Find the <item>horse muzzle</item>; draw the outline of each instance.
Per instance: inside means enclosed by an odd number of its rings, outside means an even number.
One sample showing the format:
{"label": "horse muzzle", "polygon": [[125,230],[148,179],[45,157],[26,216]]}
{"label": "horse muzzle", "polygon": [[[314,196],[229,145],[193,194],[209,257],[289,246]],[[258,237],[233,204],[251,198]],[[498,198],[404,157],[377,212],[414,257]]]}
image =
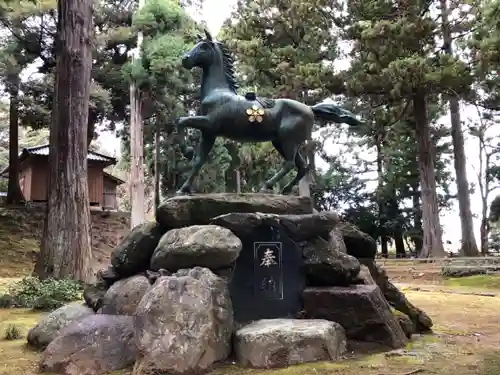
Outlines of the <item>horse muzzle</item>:
{"label": "horse muzzle", "polygon": [[189,54],[185,54],[182,58],[181,63],[182,61],[182,66],[187,69],[192,69],[193,67],[192,57]]}

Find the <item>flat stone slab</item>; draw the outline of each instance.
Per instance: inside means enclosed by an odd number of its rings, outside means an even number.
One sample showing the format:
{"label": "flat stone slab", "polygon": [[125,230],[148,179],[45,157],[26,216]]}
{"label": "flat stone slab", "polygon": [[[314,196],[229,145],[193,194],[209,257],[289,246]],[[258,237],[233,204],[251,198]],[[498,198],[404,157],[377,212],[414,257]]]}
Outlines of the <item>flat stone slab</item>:
{"label": "flat stone slab", "polygon": [[329,233],[340,221],[339,216],[334,212],[327,211],[323,212],[308,214],[281,215],[258,213],[241,213],[235,212],[215,217],[210,223],[222,226],[229,229],[237,235],[242,236],[249,234],[257,227],[266,224],[273,223],[281,225],[291,239],[298,242],[311,239],[321,235],[327,238]]}
{"label": "flat stone slab", "polygon": [[234,349],[238,362],[243,366],[257,368],[277,368],[309,362],[338,360],[346,351],[346,338],[344,330],[339,324],[325,320],[272,319],[267,319],[254,322],[236,331]]}
{"label": "flat stone slab", "polygon": [[183,227],[193,225],[208,225],[213,217],[236,212],[254,213],[258,212],[274,214],[292,214],[296,215],[312,213],[312,201],[310,197],[304,197],[266,194],[240,194],[228,193],[226,194],[203,194],[173,197],[166,200],[157,208],[156,215],[156,220],[162,227],[170,229]]}
{"label": "flat stone slab", "polygon": [[288,237],[281,226],[272,226],[264,225],[255,229],[249,236],[241,237],[243,248],[235,264],[234,270],[230,284],[230,290],[235,320],[241,323],[246,323],[262,319],[287,318],[295,318],[303,310],[302,293],[306,286],[303,269],[304,263],[300,249],[295,242]]}
{"label": "flat stone slab", "polygon": [[407,338],[381,291],[377,285],[354,285],[347,287],[307,288],[303,294],[304,307],[307,317],[318,319],[325,319],[339,323],[345,329],[347,337],[352,340],[377,343],[395,349],[403,348],[407,342]]}

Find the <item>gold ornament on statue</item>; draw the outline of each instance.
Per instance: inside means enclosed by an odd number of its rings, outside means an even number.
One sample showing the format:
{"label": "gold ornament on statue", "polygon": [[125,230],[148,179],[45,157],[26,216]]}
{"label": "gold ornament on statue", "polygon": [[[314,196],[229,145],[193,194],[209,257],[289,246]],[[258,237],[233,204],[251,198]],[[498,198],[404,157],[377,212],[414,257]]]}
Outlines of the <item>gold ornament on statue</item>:
{"label": "gold ornament on statue", "polygon": [[249,116],[248,119],[251,123],[256,121],[260,123],[263,121],[263,117],[265,113],[264,108],[260,108],[256,105],[254,105],[246,110],[246,114]]}

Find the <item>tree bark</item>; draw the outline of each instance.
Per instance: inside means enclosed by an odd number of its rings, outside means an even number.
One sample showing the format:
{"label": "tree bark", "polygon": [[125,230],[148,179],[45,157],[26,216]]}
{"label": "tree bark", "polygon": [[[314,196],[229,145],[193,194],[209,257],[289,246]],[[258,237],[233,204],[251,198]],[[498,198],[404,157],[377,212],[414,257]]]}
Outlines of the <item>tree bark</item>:
{"label": "tree bark", "polygon": [[89,148],[91,143],[94,138],[95,126],[97,119],[97,112],[91,109],[89,112],[87,124],[87,148]]}
{"label": "tree bark", "polygon": [[131,109],[130,128],[130,141],[131,153],[130,176],[131,219],[131,227],[133,228],[145,222],[145,193],[144,170],[143,139],[143,125],[141,111],[141,94],[134,83],[130,87],[130,105]]}
{"label": "tree bark", "polygon": [[414,228],[415,234],[411,237],[415,247],[414,254],[420,254],[422,250],[423,242],[422,219],[422,214],[420,200],[420,195],[418,191],[418,184],[415,184],[412,188],[413,197],[412,198],[413,202],[414,220]]}
{"label": "tree bark", "polygon": [[489,249],[489,242],[488,238],[489,234],[489,224],[487,219],[483,219],[481,222],[480,230],[481,242],[481,255],[486,256],[488,255]]}
{"label": "tree bark", "polygon": [[413,101],[415,124],[415,128],[418,156],[418,162],[420,177],[422,208],[423,244],[420,256],[425,258],[430,257],[442,257],[446,256],[442,240],[442,229],[440,224],[436,186],[436,180],[434,160],[435,153],[433,144],[431,139],[430,126],[428,118],[426,98],[424,93],[419,92],[414,95]]}
{"label": "tree bark", "polygon": [[[459,213],[461,224],[462,241],[461,242],[461,254],[470,257],[478,256],[479,253],[473,229],[473,219],[471,209],[469,187],[466,170],[466,159],[464,147],[464,140],[460,115],[460,108],[459,101],[456,96],[447,96],[450,107],[450,114],[451,130],[454,158],[454,167],[456,175],[459,209]],[[444,45],[444,52],[453,57],[452,38],[449,22],[449,16],[447,0],[440,0],[443,39]]]}
{"label": "tree bark", "polygon": [[8,87],[10,100],[9,107],[9,158],[8,181],[8,185],[6,201],[7,204],[18,204],[25,201],[20,185],[19,176],[19,124],[19,91],[20,79],[18,74],[13,74],[8,77]]}
{"label": "tree bark", "polygon": [[377,200],[379,210],[378,214],[380,234],[381,249],[381,253],[382,257],[387,258],[388,256],[388,241],[386,225],[387,221],[386,203],[380,193],[384,189],[383,168],[384,155],[383,152],[383,146],[381,138],[378,133],[375,140],[377,152],[377,165],[378,185],[377,189],[379,192]]}
{"label": "tree bark", "polygon": [[35,273],[42,278],[69,278],[88,282],[91,275],[90,268],[91,254],[91,232],[88,185],[87,180],[87,130],[92,61],[92,0],[58,0],[57,50],[55,93],[50,134],[48,202],[40,253],[35,266]]}
{"label": "tree bark", "polygon": [[[131,149],[130,180],[131,216],[131,227],[133,228],[145,222],[145,193],[143,144],[144,140],[143,133],[142,102],[142,97],[141,92],[134,81],[130,86],[130,145]],[[140,50],[142,42],[142,35],[139,31],[136,52],[133,57],[133,61],[140,57]],[[145,0],[139,0],[139,9],[143,6]]]}
{"label": "tree bark", "polygon": [[160,151],[160,142],[161,124],[157,120],[155,131],[155,144],[154,167],[155,176],[154,183],[154,193],[155,213],[156,215],[156,209],[160,203],[160,159],[159,155]]}
{"label": "tree bark", "polygon": [[395,232],[394,235],[395,244],[396,252],[396,258],[404,258],[406,257],[406,253],[402,229],[398,227]]}

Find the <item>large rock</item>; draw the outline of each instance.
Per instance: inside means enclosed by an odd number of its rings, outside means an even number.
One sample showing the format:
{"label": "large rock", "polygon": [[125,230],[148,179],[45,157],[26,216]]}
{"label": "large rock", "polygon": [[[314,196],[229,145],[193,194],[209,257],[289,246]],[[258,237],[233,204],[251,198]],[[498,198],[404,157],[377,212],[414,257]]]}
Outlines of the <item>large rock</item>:
{"label": "large rock", "polygon": [[78,320],[62,330],[57,338],[53,340],[44,352],[40,367],[41,371],[66,375],[100,375],[125,368],[133,364],[137,354],[133,333],[133,316],[92,315]]}
{"label": "large rock", "polygon": [[35,348],[42,349],[49,345],[57,336],[62,329],[68,326],[76,320],[90,315],[94,315],[94,311],[90,308],[78,302],[75,302],[61,307],[45,316],[39,321],[39,323],[28,332],[27,341],[29,345]]}
{"label": "large rock", "polygon": [[106,269],[102,269],[98,271],[96,275],[96,279],[95,283],[87,286],[84,290],[83,295],[86,305],[91,308],[96,312],[98,311],[101,306],[104,297],[107,291],[112,284],[120,279],[120,277],[115,270],[113,266],[108,266]]}
{"label": "large rock", "polygon": [[335,251],[343,253],[347,253],[347,249],[341,232],[338,226],[331,231],[330,232],[328,238],[330,247],[334,249]]}
{"label": "large rock", "polygon": [[257,213],[241,213],[237,212],[215,217],[211,221],[212,224],[219,225],[229,229],[240,237],[248,235],[258,227],[264,224],[269,224],[272,222],[283,227],[287,235],[293,240],[297,242],[311,239],[322,235],[326,236],[339,222],[339,218],[337,214],[333,212],[326,211],[318,213],[297,215],[281,215]]}
{"label": "large rock", "polygon": [[347,337],[352,340],[378,343],[395,349],[404,347],[408,341],[406,336],[377,285],[356,285],[349,287],[314,288],[309,288],[304,291],[304,307],[308,317],[318,319],[325,319],[337,322],[346,330]]}
{"label": "large rock", "polygon": [[405,315],[400,313],[396,313],[395,315],[398,322],[403,331],[409,340],[412,336],[415,332],[416,334],[416,329],[415,325],[408,316]]}
{"label": "large rock", "polygon": [[150,287],[149,279],[146,276],[138,275],[115,282],[107,291],[102,301],[101,307],[99,311],[100,314],[119,315],[134,315],[138,305],[143,296]]}
{"label": "large rock", "polygon": [[423,311],[412,304],[400,290],[389,281],[386,271],[380,266],[373,261],[367,261],[365,264],[371,275],[371,280],[367,277],[365,277],[365,284],[371,284],[376,283],[382,292],[385,298],[391,306],[400,312],[407,315],[414,324],[416,332],[422,333],[429,332],[433,325],[432,319]]}
{"label": "large rock", "polygon": [[214,225],[196,225],[183,228],[170,230],[162,237],[155,250],[151,259],[150,269],[154,270],[165,269],[173,272],[185,268],[191,268],[197,266],[213,269],[225,268],[233,264],[237,258],[242,248],[242,241],[237,237],[228,229]]}
{"label": "large rock", "polygon": [[285,229],[290,238],[298,242],[312,239],[318,236],[327,236],[330,231],[340,222],[339,217],[335,212],[329,211],[320,212],[311,214],[297,215],[283,215],[279,216],[279,222]]}
{"label": "large rock", "polygon": [[337,226],[338,230],[342,235],[346,248],[348,254],[357,258],[358,259],[374,259],[376,255],[377,251],[377,246],[376,242],[372,237],[365,233],[361,231],[355,226],[349,223],[343,222]]}
{"label": "large rock", "polygon": [[165,228],[178,228],[193,225],[204,225],[209,224],[212,218],[218,216],[235,212],[241,212],[254,213],[258,212],[276,214],[307,214],[312,213],[312,203],[311,198],[307,197],[290,196],[262,194],[237,194],[230,193],[226,194],[205,194],[185,196],[179,196],[167,199],[157,208],[156,215],[156,220]]}
{"label": "large rock", "polygon": [[217,216],[210,221],[210,224],[217,225],[229,229],[239,237],[245,237],[251,235],[256,229],[262,225],[270,222],[277,223],[277,215],[272,214],[254,213],[235,212]]}
{"label": "large rock", "polygon": [[140,354],[133,369],[133,375],[146,375],[158,373],[179,374],[203,371],[211,367],[213,363],[227,358],[230,352],[230,345],[233,328],[233,315],[230,297],[226,283],[207,269],[198,267],[191,270],[181,270],[171,277],[160,277],[143,298],[137,309],[135,335]]}
{"label": "large rock", "polygon": [[270,368],[285,367],[298,364],[317,361],[333,361],[339,359],[346,351],[346,338],[344,330],[339,324],[323,320],[270,319],[256,321],[236,331],[234,348],[237,359],[240,364],[247,367],[262,368]]}
{"label": "large rock", "polygon": [[306,282],[308,286],[346,286],[352,284],[356,278],[360,270],[360,265],[357,259],[344,253],[338,251],[329,244],[329,242],[319,237],[315,239],[301,243],[304,259],[304,267],[306,278]]}
{"label": "large rock", "polygon": [[150,259],[164,232],[158,223],[153,222],[148,222],[136,226],[122,241],[113,251],[111,255],[111,263],[118,274],[122,278],[132,276],[146,271],[149,267]]}
{"label": "large rock", "polygon": [[106,293],[109,288],[107,285],[100,282],[96,284],[87,286],[83,292],[83,297],[86,305],[96,312],[101,308],[102,302]]}

